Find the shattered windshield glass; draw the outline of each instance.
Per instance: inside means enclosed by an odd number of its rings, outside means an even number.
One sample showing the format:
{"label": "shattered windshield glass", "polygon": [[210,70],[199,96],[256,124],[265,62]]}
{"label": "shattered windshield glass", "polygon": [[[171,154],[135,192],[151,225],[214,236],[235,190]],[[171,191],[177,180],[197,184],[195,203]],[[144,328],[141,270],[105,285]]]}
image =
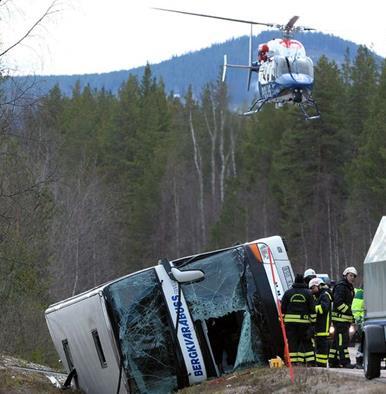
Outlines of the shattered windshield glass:
{"label": "shattered windshield glass", "polygon": [[104,289],[104,293],[114,315],[114,320],[119,337],[119,341],[123,358],[123,366],[129,378],[131,391],[145,393],[168,393],[177,388],[176,365],[176,359],[171,331],[169,327],[167,308],[163,299],[161,287],[158,282],[154,268],[125,278],[108,286]]}
{"label": "shattered windshield glass", "polygon": [[[190,284],[182,284],[182,289],[194,321],[206,321],[209,327],[219,326],[219,330],[216,335],[229,336],[225,340],[230,341],[235,334],[234,329],[226,325],[225,321],[233,318],[232,326],[239,325],[235,347],[235,359],[231,363],[234,369],[242,365],[259,362],[261,355],[261,343],[256,328],[252,323],[247,301],[247,290],[244,276],[245,270],[245,251],[242,246],[237,248],[211,255],[201,260],[190,263],[183,269],[201,269],[205,274],[205,279],[199,282]],[[212,350],[216,345],[213,338],[211,345]]]}
{"label": "shattered windshield glass", "polygon": [[189,284],[183,284],[182,287],[194,320],[202,320],[219,317],[231,312],[246,309],[246,300],[244,296],[241,284],[241,280],[244,270],[244,265],[243,248],[227,251],[208,257],[202,260],[192,262],[185,267],[189,268],[202,270],[205,274],[205,279],[197,283]]}

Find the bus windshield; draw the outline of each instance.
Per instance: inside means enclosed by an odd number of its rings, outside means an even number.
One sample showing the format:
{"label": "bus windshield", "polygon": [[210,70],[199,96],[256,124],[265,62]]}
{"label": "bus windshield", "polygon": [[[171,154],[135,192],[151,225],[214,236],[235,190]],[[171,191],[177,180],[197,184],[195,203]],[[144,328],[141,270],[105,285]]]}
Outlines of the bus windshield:
{"label": "bus windshield", "polygon": [[138,273],[113,283],[104,289],[104,294],[112,311],[115,331],[118,337],[123,359],[123,366],[129,379],[130,389],[135,392],[170,392],[177,388],[177,374],[175,348],[172,339],[172,334],[168,320],[168,312],[154,268],[149,270]]}
{"label": "bus windshield", "polygon": [[209,346],[212,351],[215,363],[219,366],[220,372],[227,372],[248,364],[259,363],[262,359],[261,341],[256,327],[252,321],[246,294],[247,286],[245,275],[247,268],[245,264],[245,250],[242,246],[218,253],[188,264],[186,267],[203,270],[205,277],[201,282],[190,284],[182,284],[182,289],[196,327],[202,326],[204,331],[208,333]]}

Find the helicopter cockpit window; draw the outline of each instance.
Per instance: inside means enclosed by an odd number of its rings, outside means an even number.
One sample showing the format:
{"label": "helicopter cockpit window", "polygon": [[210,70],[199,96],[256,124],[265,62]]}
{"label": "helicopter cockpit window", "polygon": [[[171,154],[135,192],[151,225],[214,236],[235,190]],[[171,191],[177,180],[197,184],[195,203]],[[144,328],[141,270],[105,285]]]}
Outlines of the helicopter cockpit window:
{"label": "helicopter cockpit window", "polygon": [[287,74],[301,74],[310,76],[313,80],[314,76],[314,71],[313,64],[312,60],[308,57],[300,58],[289,58],[281,56],[275,56],[276,72],[276,79],[282,75]]}
{"label": "helicopter cockpit window", "polygon": [[302,46],[296,45],[292,45],[288,48],[287,49],[287,55],[288,57],[299,58],[304,58],[306,57],[306,53],[304,47]]}
{"label": "helicopter cockpit window", "polygon": [[244,274],[245,270],[244,262],[245,258],[245,250],[241,246],[231,250],[225,251],[191,263],[192,268],[201,270],[206,273],[203,281],[192,284],[182,284],[183,291],[196,326],[200,324],[207,333],[210,346],[216,363],[220,371],[228,371],[233,370],[242,365],[261,362],[262,357],[261,342],[257,333],[257,329],[252,322],[245,290],[246,286]]}

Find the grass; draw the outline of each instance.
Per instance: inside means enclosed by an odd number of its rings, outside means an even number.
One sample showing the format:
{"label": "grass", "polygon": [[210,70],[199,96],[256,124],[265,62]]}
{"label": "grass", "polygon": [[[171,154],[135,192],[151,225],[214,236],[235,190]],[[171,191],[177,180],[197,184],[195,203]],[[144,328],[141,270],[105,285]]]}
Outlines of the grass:
{"label": "grass", "polygon": [[[37,373],[23,372],[5,369],[0,369],[0,394],[54,394],[63,393],[63,390],[54,387],[54,385],[49,381],[47,377],[42,374]],[[75,390],[67,390],[66,392],[73,394],[81,394],[83,391]]]}
{"label": "grass", "polygon": [[15,394],[13,393],[45,394],[58,393],[61,391],[55,388],[48,380],[45,376],[36,374],[30,374],[19,372],[12,371],[8,370],[0,370],[0,393]]}

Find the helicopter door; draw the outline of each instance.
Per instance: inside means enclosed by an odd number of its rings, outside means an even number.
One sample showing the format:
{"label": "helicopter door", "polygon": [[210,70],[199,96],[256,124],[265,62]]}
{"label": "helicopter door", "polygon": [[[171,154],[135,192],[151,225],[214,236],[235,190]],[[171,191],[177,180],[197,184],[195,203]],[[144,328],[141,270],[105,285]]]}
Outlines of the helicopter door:
{"label": "helicopter door", "polygon": [[268,62],[267,71],[267,81],[269,82],[273,82],[275,79],[275,62],[271,61]]}
{"label": "helicopter door", "polygon": [[259,84],[264,85],[265,85],[269,82],[268,79],[268,68],[269,64],[270,63],[266,62],[262,64],[259,69],[259,74],[258,78]]}
{"label": "helicopter door", "polygon": [[265,85],[271,82],[275,81],[276,66],[275,62],[271,61],[267,61],[260,66],[258,80],[261,85]]}

